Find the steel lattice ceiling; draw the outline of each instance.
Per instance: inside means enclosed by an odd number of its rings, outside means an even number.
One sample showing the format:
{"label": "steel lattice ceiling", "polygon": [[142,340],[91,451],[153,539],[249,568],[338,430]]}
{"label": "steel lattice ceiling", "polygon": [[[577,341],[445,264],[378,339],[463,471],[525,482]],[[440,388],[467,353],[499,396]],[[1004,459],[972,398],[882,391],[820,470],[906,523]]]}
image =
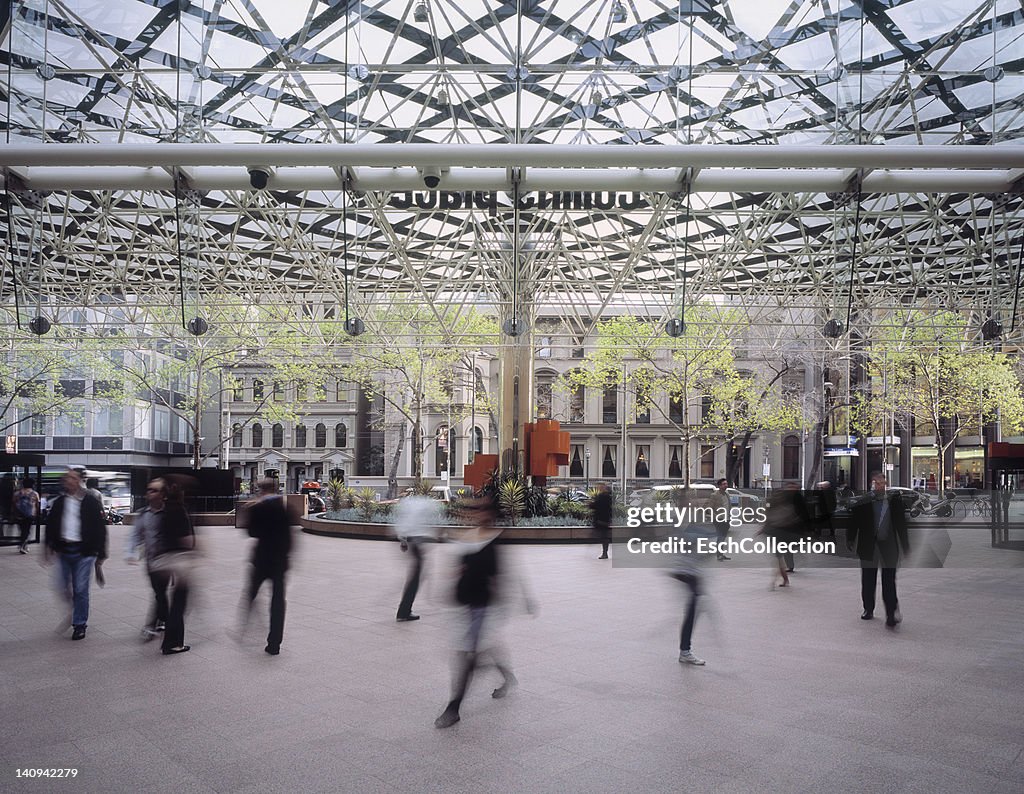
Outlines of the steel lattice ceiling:
{"label": "steel lattice ceiling", "polygon": [[[3,25],[7,143],[500,143],[647,146],[682,144],[766,146],[919,145],[1020,146],[1024,128],[1024,9],[1018,0],[772,0],[594,1],[379,0],[375,2],[248,0],[15,0]],[[508,305],[514,278],[519,296],[571,316],[590,317],[607,306],[641,302],[655,311],[674,312],[682,296],[808,307],[826,313],[842,310],[850,293],[861,311],[919,302],[1009,316],[1024,230],[1020,183],[998,194],[967,192],[858,193],[864,172],[851,173],[843,192],[694,192],[661,193],[642,194],[639,208],[533,210],[520,212],[517,235],[510,197],[499,192],[496,211],[396,205],[402,196],[385,190],[341,191],[354,172],[338,169],[339,190],[190,190],[187,168],[170,170],[180,189],[33,190],[32,170],[7,169],[3,299],[94,304],[125,299],[172,305],[184,293],[191,302],[340,303],[348,277],[354,305],[394,299]]]}

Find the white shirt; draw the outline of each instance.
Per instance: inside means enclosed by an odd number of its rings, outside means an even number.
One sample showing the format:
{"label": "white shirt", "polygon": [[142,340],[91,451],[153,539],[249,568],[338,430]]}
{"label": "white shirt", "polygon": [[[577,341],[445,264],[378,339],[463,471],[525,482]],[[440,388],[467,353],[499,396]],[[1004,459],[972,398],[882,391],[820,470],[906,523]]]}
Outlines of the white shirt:
{"label": "white shirt", "polygon": [[81,506],[84,499],[84,491],[74,495],[65,494],[63,501],[61,532],[62,539],[67,542],[82,542],[81,521]]}

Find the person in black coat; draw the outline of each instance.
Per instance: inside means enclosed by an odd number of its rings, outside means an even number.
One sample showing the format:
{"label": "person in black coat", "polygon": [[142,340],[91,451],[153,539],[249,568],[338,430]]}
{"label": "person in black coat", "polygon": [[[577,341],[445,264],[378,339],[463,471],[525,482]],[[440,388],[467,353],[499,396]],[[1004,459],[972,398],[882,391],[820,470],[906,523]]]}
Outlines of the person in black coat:
{"label": "person in black coat", "polygon": [[292,544],[292,517],[283,499],[278,493],[277,482],[272,478],[260,480],[258,500],[247,509],[246,524],[249,536],[257,540],[252,556],[249,583],[243,602],[243,628],[247,624],[254,601],[264,581],[269,579],[273,586],[270,608],[270,624],[265,652],[271,655],[279,655],[285,616],[285,581]]}
{"label": "person in black coat", "polygon": [[594,533],[599,539],[602,544],[602,553],[598,559],[608,559],[608,553],[611,536],[611,529],[614,507],[614,499],[608,484],[600,484],[597,488],[597,494],[591,499],[592,524]]}
{"label": "person in black coat", "polygon": [[882,568],[882,596],[887,616],[886,625],[893,629],[901,620],[896,585],[896,571],[901,556],[910,553],[904,505],[899,495],[887,493],[885,475],[876,471],[871,478],[872,488],[869,497],[853,505],[851,526],[847,534],[847,548],[856,550],[861,562],[863,612],[861,618],[867,621],[873,617],[878,574],[878,568]]}
{"label": "person in black coat", "polygon": [[69,470],[62,478],[64,493],[55,500],[47,517],[44,551],[44,563],[50,565],[53,556],[57,556],[61,565],[60,593],[72,606],[71,624],[73,628],[72,640],[85,639],[89,609],[89,587],[94,569],[98,584],[103,585],[102,563],[107,558],[107,530],[101,504],[82,487],[81,476],[75,470]]}

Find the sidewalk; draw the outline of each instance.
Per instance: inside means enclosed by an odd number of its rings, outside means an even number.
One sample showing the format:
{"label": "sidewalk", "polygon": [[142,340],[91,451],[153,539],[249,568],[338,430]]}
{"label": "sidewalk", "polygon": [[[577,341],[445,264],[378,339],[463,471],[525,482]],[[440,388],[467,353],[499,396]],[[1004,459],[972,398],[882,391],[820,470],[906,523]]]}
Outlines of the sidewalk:
{"label": "sidewalk", "polygon": [[[111,559],[106,590],[93,588],[88,638],[79,643],[53,633],[60,616],[34,545],[28,557],[0,549],[0,689],[5,731],[0,748],[0,788],[6,791],[144,792],[743,792],[1018,792],[1024,789],[1024,687],[1024,571],[1006,568],[907,569],[898,574],[904,622],[895,632],[860,618],[859,571],[798,568],[788,589],[770,592],[768,569],[729,569],[727,562],[711,570],[693,647],[707,667],[681,666],[676,659],[683,600],[678,584],[659,571],[614,569],[589,546],[510,546],[541,608],[538,618],[519,617],[509,624],[509,647],[520,687],[503,701],[490,698],[497,674],[482,670],[472,685],[457,726],[442,732],[431,725],[447,700],[449,623],[437,548],[416,608],[423,620],[398,625],[394,619],[406,563],[394,543],[300,536],[291,583],[284,643],[280,657],[263,654],[265,626],[239,645],[230,638],[249,546],[237,529],[213,526],[200,532],[208,560],[185,631],[191,653],[165,657],[137,637],[151,594],[139,568]],[[72,782],[16,779],[16,768],[78,768]],[[111,548],[119,551],[125,528],[112,527]]]}

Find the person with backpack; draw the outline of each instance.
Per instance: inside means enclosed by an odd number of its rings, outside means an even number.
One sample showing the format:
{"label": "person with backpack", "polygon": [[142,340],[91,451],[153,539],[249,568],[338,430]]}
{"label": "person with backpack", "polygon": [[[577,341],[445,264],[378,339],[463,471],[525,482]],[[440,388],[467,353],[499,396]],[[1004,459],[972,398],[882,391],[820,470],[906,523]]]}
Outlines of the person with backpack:
{"label": "person with backpack", "polygon": [[28,554],[28,541],[32,525],[36,522],[39,513],[40,499],[39,494],[33,489],[34,481],[31,477],[25,477],[22,482],[22,487],[13,494],[12,505],[12,514],[20,530],[19,553]]}

